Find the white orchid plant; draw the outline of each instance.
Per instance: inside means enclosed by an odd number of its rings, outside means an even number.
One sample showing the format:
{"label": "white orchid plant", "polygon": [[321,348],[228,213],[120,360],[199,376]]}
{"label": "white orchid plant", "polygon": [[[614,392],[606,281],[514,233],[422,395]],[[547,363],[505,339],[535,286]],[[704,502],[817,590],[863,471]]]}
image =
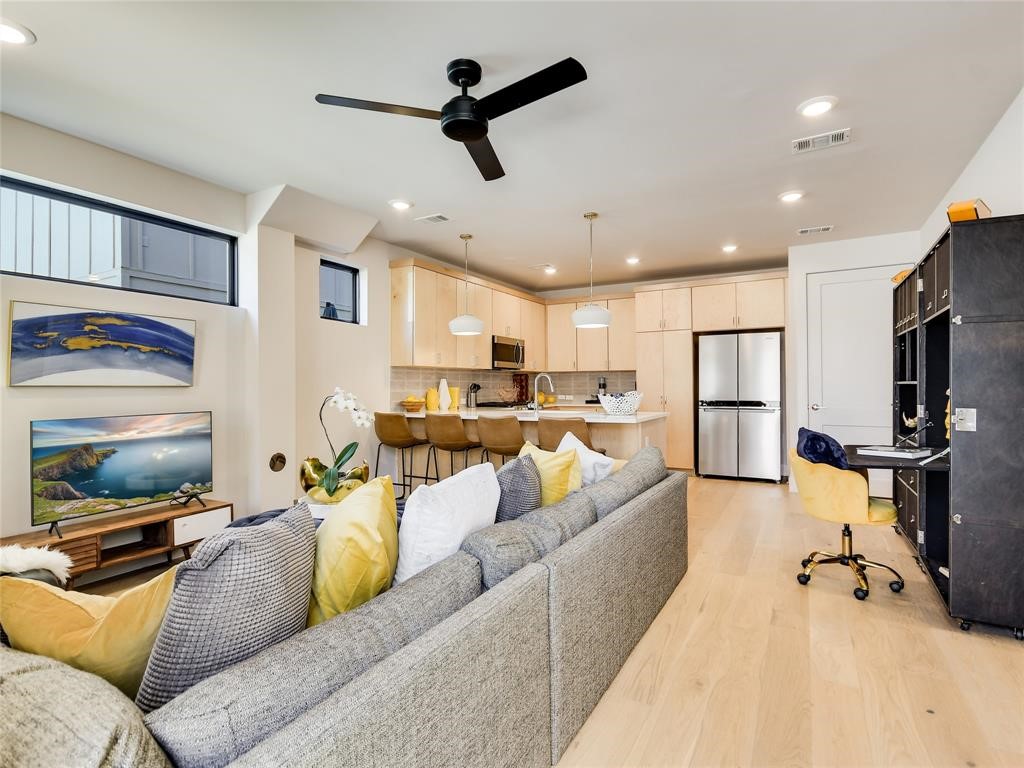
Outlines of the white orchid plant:
{"label": "white orchid plant", "polygon": [[354,426],[361,428],[369,428],[374,420],[372,412],[365,408],[354,393],[346,392],[336,387],[334,393],[324,398],[319,413],[320,422],[332,454],[332,465],[326,468],[321,477],[318,484],[325,489],[328,495],[334,495],[340,483],[340,471],[355,453],[358,448],[358,442],[352,442],[345,446],[340,453],[336,452],[323,419],[324,410],[329,404],[343,413],[350,412]]}

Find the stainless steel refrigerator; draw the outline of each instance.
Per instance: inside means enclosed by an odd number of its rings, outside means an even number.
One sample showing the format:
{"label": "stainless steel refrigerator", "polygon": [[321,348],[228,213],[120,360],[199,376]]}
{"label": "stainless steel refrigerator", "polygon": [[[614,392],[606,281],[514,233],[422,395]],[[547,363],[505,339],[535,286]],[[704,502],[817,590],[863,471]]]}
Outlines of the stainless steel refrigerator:
{"label": "stainless steel refrigerator", "polygon": [[698,340],[698,474],[781,481],[782,377],[782,332],[750,332],[746,333],[703,335]]}

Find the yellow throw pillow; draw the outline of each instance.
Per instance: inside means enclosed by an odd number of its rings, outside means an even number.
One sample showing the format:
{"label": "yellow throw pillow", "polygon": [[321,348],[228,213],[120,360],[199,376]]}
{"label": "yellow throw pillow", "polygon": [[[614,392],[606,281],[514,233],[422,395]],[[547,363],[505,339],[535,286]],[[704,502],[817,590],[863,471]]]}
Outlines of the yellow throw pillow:
{"label": "yellow throw pillow", "polygon": [[328,513],[317,532],[316,556],[307,626],[314,626],[366,602],[390,587],[396,569],[398,556],[397,510],[393,485],[390,476],[383,476],[359,487]]}
{"label": "yellow throw pillow", "polygon": [[539,470],[541,481],[541,506],[547,506],[560,502],[568,493],[582,488],[582,470],[576,449],[571,449],[558,453],[541,450],[530,442],[526,442],[518,456],[530,455]]}
{"label": "yellow throw pillow", "polygon": [[53,658],[106,679],[131,698],[135,697],[173,590],[176,566],[116,597],[102,596],[64,590],[42,582],[8,576],[0,577],[0,622],[15,649]]}

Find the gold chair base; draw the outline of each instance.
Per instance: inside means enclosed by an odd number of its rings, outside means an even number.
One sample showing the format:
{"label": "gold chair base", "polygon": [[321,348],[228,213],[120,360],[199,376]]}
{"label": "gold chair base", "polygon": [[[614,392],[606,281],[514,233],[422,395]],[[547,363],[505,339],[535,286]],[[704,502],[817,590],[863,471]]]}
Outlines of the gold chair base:
{"label": "gold chair base", "polygon": [[848,524],[844,524],[842,535],[842,548],[839,554],[823,551],[813,551],[801,563],[803,571],[797,575],[797,581],[804,586],[809,582],[814,569],[821,565],[840,564],[849,567],[853,573],[858,585],[854,590],[854,596],[860,600],[866,599],[870,592],[866,569],[872,568],[888,570],[896,578],[888,583],[891,590],[898,593],[904,588],[905,582],[902,576],[890,566],[869,560],[862,555],[853,552],[852,532]]}

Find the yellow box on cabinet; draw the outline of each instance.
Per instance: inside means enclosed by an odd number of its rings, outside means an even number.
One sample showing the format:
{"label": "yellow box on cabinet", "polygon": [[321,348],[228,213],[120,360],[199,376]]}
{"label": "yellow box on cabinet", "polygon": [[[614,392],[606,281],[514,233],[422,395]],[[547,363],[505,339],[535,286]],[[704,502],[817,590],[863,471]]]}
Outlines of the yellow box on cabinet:
{"label": "yellow box on cabinet", "polygon": [[974,199],[965,201],[955,202],[950,204],[947,209],[947,215],[950,223],[987,218],[991,217],[991,211],[985,203],[980,199]]}

